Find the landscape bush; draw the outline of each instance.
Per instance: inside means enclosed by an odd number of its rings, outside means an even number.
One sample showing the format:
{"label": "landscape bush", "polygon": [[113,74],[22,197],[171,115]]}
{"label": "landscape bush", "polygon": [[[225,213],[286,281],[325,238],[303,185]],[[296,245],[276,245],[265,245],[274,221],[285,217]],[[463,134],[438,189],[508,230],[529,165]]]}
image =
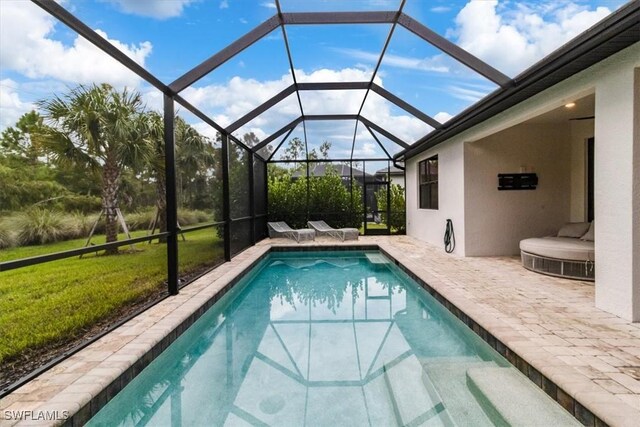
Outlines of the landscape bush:
{"label": "landscape bush", "polygon": [[153,208],[143,210],[126,214],[124,214],[126,223],[130,231],[141,230],[148,230],[153,220],[155,219],[156,212],[157,211]]}
{"label": "landscape bush", "polygon": [[4,222],[0,222],[0,249],[10,248],[16,244],[15,239],[13,234],[10,230],[9,226]]}
{"label": "landscape bush", "polygon": [[70,239],[77,236],[70,221],[61,212],[39,207],[33,207],[19,213],[13,217],[9,222],[11,228],[16,233],[17,241],[21,245],[45,244]]}
{"label": "landscape bush", "polygon": [[390,204],[391,204],[389,217],[387,220],[387,193],[385,188],[382,188],[376,195],[378,209],[381,213],[382,221],[389,224],[394,232],[400,233],[404,233],[406,228],[405,211],[405,199],[404,190],[399,184],[391,184],[390,193]]}
{"label": "landscape bush", "polygon": [[[88,236],[98,217],[98,213],[87,214],[77,211],[71,213],[38,206],[21,211],[12,213],[0,222],[0,249],[16,246],[22,246],[43,244],[88,237]],[[147,230],[155,216],[155,207],[129,213],[123,213],[129,231]],[[213,221],[213,213],[197,210],[180,209],[178,215],[180,226],[188,226]],[[105,231],[104,215],[94,229],[94,235],[103,235]]]}
{"label": "landscape bush", "polygon": [[[284,221],[294,228],[307,228],[307,220],[324,220],[334,227],[359,227],[362,219],[360,212],[362,193],[359,186],[353,185],[353,196],[350,189],[336,173],[329,173],[323,176],[309,178],[308,185],[306,177],[295,178],[288,174],[273,177],[269,179],[268,188],[268,212],[270,221]],[[309,190],[309,195],[307,200],[307,186]]]}

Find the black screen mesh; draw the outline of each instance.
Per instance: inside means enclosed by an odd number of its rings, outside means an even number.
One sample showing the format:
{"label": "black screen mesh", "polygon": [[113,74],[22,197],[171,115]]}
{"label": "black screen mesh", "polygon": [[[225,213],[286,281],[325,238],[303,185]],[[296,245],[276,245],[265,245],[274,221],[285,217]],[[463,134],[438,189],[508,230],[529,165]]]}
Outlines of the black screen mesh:
{"label": "black screen mesh", "polygon": [[254,205],[256,214],[267,214],[267,198],[266,191],[267,193],[266,174],[266,163],[258,158],[256,157],[254,164],[253,180],[254,190]]}
{"label": "black screen mesh", "polygon": [[233,256],[252,245],[251,230],[252,220],[240,220],[238,221],[232,221],[230,225],[230,237],[231,239],[230,244],[231,252],[231,256]]}

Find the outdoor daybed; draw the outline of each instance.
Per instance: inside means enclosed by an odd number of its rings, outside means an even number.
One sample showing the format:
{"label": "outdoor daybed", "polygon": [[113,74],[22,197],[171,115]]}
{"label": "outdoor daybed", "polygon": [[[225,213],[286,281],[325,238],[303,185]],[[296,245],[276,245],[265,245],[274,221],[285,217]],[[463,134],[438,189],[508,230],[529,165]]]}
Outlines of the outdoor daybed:
{"label": "outdoor daybed", "polygon": [[530,270],[547,275],[576,279],[594,281],[595,274],[594,223],[569,223],[562,227],[556,236],[552,236],[540,238],[530,238],[520,241],[521,258],[524,267]]}

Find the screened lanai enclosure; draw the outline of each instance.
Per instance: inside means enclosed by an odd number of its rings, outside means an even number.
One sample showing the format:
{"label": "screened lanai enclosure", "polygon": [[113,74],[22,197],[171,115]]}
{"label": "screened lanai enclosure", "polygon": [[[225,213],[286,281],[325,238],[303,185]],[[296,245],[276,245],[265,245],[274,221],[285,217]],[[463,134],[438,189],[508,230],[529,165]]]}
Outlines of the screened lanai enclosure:
{"label": "screened lanai enclosure", "polygon": [[[162,64],[170,63],[176,75],[154,73],[155,64],[140,65],[149,45],[130,46],[110,39],[97,23],[113,29],[123,26],[97,15],[88,1],[71,8],[53,0],[3,3],[7,20],[16,24],[13,34],[26,33],[31,19],[59,29],[81,55],[83,67],[74,74],[77,84],[49,85],[38,82],[38,90],[47,87],[48,95],[34,99],[34,112],[20,118],[31,124],[15,127],[17,144],[4,143],[7,161],[17,163],[15,179],[37,181],[42,174],[53,176],[60,186],[40,186],[17,197],[2,199],[0,225],[9,229],[0,251],[0,284],[21,283],[37,295],[45,285],[62,290],[49,307],[32,295],[24,297],[28,310],[6,310],[1,329],[17,324],[42,334],[22,340],[1,332],[4,363],[12,362],[26,351],[81,332],[115,313],[123,317],[131,304],[142,306],[155,301],[150,295],[179,293],[179,288],[268,236],[268,221],[285,221],[295,228],[305,228],[308,220],[324,220],[333,227],[357,227],[361,234],[402,234],[406,224],[402,154],[429,134],[446,129],[446,121],[489,92],[512,84],[508,77],[443,37],[444,28],[429,28],[417,0],[378,2],[277,0],[272,3],[246,1],[243,6],[259,9],[262,23],[247,31],[247,25],[222,23],[193,31],[186,22],[166,22],[171,42],[157,48]],[[429,77],[429,70],[449,68],[448,79],[460,79],[462,89],[450,88],[441,77]],[[55,235],[29,233],[31,222],[46,217]],[[405,52],[434,61],[402,63]],[[182,60],[186,50],[202,58],[194,64]],[[435,100],[449,99],[448,114]],[[68,57],[55,58],[55,67],[64,67]],[[46,317],[76,320],[57,325]],[[269,85],[256,85],[257,78],[269,78]],[[127,120],[126,130],[115,125]],[[342,70],[334,70],[339,56]],[[50,53],[55,56],[57,47],[53,42]],[[139,94],[129,87],[143,88]],[[456,90],[471,93],[462,97]]]}

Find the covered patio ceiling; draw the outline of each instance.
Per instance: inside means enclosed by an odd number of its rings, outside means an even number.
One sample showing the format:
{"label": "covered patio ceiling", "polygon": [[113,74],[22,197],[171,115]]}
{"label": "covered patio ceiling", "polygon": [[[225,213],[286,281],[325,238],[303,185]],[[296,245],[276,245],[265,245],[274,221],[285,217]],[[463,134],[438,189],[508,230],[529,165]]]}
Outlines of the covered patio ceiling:
{"label": "covered patio ceiling", "polygon": [[[276,154],[282,153],[284,144],[290,137],[298,137],[304,144],[304,157],[319,146],[318,139],[310,130],[313,122],[327,123],[318,133],[325,132],[339,122],[341,126],[353,125],[353,135],[343,136],[341,153],[349,153],[336,158],[354,160],[369,159],[392,160],[417,150],[419,146],[448,132],[449,128],[455,127],[477,106],[482,106],[483,102],[515,90],[520,84],[519,77],[511,78],[438,33],[405,11],[408,0],[382,3],[388,10],[370,10],[379,3],[349,2],[334,4],[340,10],[352,6],[355,11],[305,11],[317,5],[313,2],[302,3],[302,7],[283,8],[281,3],[287,4],[287,0],[276,0],[271,4],[276,13],[167,85],[116,47],[54,0],[31,0],[174,100],[222,135],[227,135],[238,144],[250,150],[265,160],[272,160]],[[473,75],[485,82],[482,92],[474,92],[475,100],[481,99],[458,114],[438,119],[406,99],[408,95],[399,96],[381,84],[381,67],[390,57],[389,48],[399,37],[413,36],[432,51],[457,64],[468,75]],[[289,84],[262,103],[223,121],[206,114],[188,94],[189,90],[212,73],[260,42],[270,38],[283,45]],[[301,49],[296,44],[296,37],[301,38],[299,28],[321,28],[326,26],[355,27],[376,26],[386,31],[379,50],[375,55],[375,66],[363,74],[368,78],[349,81],[334,81],[330,78],[315,79],[296,66]],[[278,109],[287,110],[287,115],[281,115],[282,124],[270,119],[267,133],[250,142],[242,141],[242,135],[256,121],[265,122],[267,114]],[[381,120],[375,109],[381,102],[402,113],[404,118],[412,120],[413,134],[405,133],[406,121]],[[338,108],[312,99],[309,94],[330,93],[347,94],[351,102]],[[363,136],[376,144],[376,155],[365,156],[355,147]],[[444,98],[448,90],[439,80],[415,81],[416,88],[425,84],[434,85]],[[432,111],[446,111],[437,107],[442,99],[431,95],[428,102]],[[625,9],[633,15],[637,13],[637,3],[632,2]],[[251,78],[259,78],[261,69],[253,69]],[[305,36],[317,37],[315,30]],[[273,62],[278,56],[273,48]],[[398,4],[390,10],[388,4]]]}

